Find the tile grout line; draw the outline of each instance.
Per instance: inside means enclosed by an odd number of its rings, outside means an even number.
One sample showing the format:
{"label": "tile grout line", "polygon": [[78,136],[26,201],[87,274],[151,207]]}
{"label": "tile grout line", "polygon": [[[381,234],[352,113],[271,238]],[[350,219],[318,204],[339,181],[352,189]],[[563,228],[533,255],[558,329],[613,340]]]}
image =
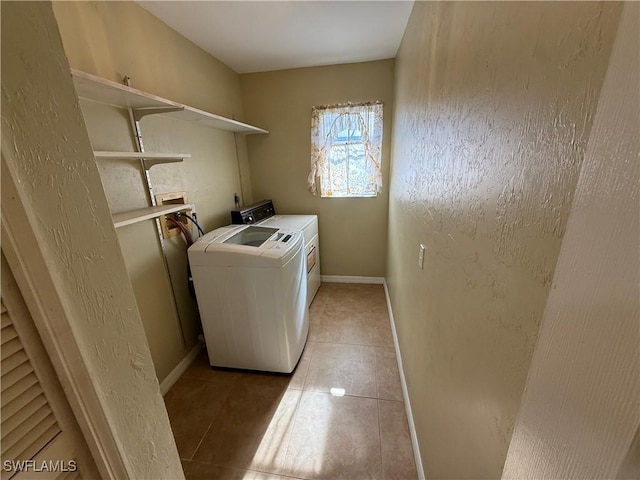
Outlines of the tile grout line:
{"label": "tile grout line", "polygon": [[186,460],[193,461],[195,461],[193,459],[198,450],[203,442],[207,434],[213,425],[213,419],[210,424],[205,431],[197,445],[191,457]]}
{"label": "tile grout line", "polygon": [[306,477],[301,477],[293,476],[285,474],[277,473],[270,472],[263,469],[253,468],[244,468],[238,467],[222,464],[215,462],[207,462],[184,459],[183,460],[199,464],[208,465],[233,470],[245,472],[249,472],[262,473],[268,475],[275,475],[275,476],[293,480],[312,480]]}
{"label": "tile grout line", "polygon": [[293,389],[289,390],[305,392],[319,393],[337,397],[341,398],[346,397],[367,399],[376,400],[380,400],[392,402],[396,402],[402,404],[404,404],[403,400],[400,400],[385,398],[360,395],[357,395],[345,393],[344,395],[339,396],[331,394],[331,392],[327,391],[311,389],[305,390]]}
{"label": "tile grout line", "polygon": [[[309,360],[307,368],[307,370],[305,373],[304,379],[302,383],[302,387],[301,387],[300,391],[305,391],[305,388],[307,384],[307,380],[309,376],[309,371],[311,367],[311,363],[314,356],[315,350],[315,346],[314,346],[311,351],[309,356]],[[307,336],[306,345],[309,341]],[[296,412],[297,414],[297,409]]]}
{"label": "tile grout line", "polygon": [[[293,421],[291,427],[291,434],[288,439],[283,461],[283,470],[286,471],[287,460],[291,443],[291,436],[295,428],[298,418],[304,390],[301,390],[300,396],[297,403],[293,417]],[[305,381],[306,383],[306,376]],[[313,351],[312,354],[313,356]],[[275,474],[278,475],[280,474]]]}
{"label": "tile grout line", "polygon": [[[374,349],[374,378],[376,387],[376,398],[378,399],[380,398],[380,394],[378,380],[378,353],[375,349],[378,347],[373,347]],[[378,418],[379,416],[379,411],[378,413]]]}
{"label": "tile grout line", "polygon": [[383,458],[382,447],[382,433],[380,415],[380,399],[377,399],[376,402],[377,406],[378,420],[378,426],[380,443],[379,444],[380,462],[382,477],[384,479],[386,478]]}
{"label": "tile grout line", "polygon": [[374,373],[376,388],[376,402],[378,422],[379,442],[379,450],[380,462],[382,478],[385,479],[385,473],[383,457],[382,448],[382,441],[383,443],[382,434],[381,424],[380,401],[380,395],[378,381],[378,352],[374,350]]}
{"label": "tile grout line", "polygon": [[314,339],[310,340],[307,341],[309,341],[317,343],[328,343],[333,344],[348,345],[367,346],[374,347],[378,347],[393,348],[393,344],[388,345],[374,344],[353,343],[349,342],[348,342],[326,341]]}

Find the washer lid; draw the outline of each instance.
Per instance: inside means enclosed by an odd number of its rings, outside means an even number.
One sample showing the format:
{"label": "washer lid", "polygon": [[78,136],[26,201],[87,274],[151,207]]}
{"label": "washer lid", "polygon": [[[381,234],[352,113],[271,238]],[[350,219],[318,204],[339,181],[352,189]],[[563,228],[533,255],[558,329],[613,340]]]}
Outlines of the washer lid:
{"label": "washer lid", "polygon": [[202,237],[188,249],[190,265],[265,267],[281,267],[290,260],[301,250],[303,243],[302,233],[298,230],[273,228],[251,225],[240,225],[229,228],[217,230]]}
{"label": "washer lid", "polygon": [[245,246],[260,247],[278,232],[278,228],[273,228],[254,226],[252,225],[239,231],[231,236],[223,240],[222,243],[228,244],[245,245]]}

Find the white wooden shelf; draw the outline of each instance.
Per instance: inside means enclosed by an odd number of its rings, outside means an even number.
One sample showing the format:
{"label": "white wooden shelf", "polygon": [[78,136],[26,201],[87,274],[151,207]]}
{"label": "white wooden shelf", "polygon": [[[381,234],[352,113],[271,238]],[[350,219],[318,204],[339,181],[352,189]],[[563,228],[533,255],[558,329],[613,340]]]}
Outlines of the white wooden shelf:
{"label": "white wooden shelf", "polygon": [[168,214],[186,210],[192,210],[194,205],[186,204],[181,204],[179,205],[170,205],[156,206],[137,209],[112,215],[115,228],[117,228],[162,216]]}
{"label": "white wooden shelf", "polygon": [[126,152],[104,151],[94,151],[94,158],[104,160],[113,159],[140,159],[143,161],[145,170],[151,169],[154,165],[161,164],[181,162],[186,158],[191,158],[191,154],[173,153],[158,153],[136,152]]}
{"label": "white wooden shelf", "polygon": [[191,154],[177,153],[169,153],[127,152],[105,151],[94,151],[94,155],[96,159],[140,159],[161,160],[180,161],[186,158],[191,158]]}
{"label": "white wooden shelf", "polygon": [[178,108],[178,111],[160,113],[161,115],[200,123],[211,127],[243,134],[269,133],[266,130],[182,104],[124,85],[90,74],[77,70],[71,69],[74,84],[79,97],[92,100],[111,105],[139,110],[158,108]]}

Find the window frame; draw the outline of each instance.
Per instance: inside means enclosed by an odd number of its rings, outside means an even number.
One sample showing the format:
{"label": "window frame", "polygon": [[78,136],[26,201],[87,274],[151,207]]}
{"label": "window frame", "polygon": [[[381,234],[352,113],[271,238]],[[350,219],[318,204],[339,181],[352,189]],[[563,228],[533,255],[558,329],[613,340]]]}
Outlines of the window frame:
{"label": "window frame", "polygon": [[[308,187],[312,194],[319,195],[323,198],[375,198],[382,190],[382,157],[381,153],[383,137],[383,101],[351,103],[312,107],[311,149],[311,172],[308,178]],[[341,161],[337,157],[342,154],[346,165],[341,167],[344,171],[342,178],[344,186],[340,186],[340,178],[332,172],[332,167]],[[357,162],[362,164],[356,174],[365,178],[366,182],[359,179],[356,187],[351,187],[350,182],[355,176],[352,172],[350,162]],[[348,134],[346,138],[338,136],[346,129],[335,131],[341,120],[345,123]],[[355,156],[350,150],[350,146],[356,149],[361,148],[362,152]],[[360,133],[358,137],[350,136],[351,131]],[[337,153],[339,149],[346,149],[346,152]],[[360,141],[353,141],[356,137]]]}

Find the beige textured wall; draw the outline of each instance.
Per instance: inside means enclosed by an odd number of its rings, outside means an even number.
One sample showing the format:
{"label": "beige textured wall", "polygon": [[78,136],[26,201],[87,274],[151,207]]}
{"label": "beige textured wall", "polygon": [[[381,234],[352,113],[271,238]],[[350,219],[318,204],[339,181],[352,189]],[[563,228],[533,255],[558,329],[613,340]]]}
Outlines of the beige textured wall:
{"label": "beige textured wall", "polygon": [[[181,36],[133,2],[55,2],[54,9],[60,28],[66,52],[72,67],[119,82],[125,73],[137,88],[225,116],[242,120],[242,105],[239,79],[237,74]],[[141,120],[145,149],[151,152],[187,152],[193,156],[180,164],[159,165],[152,168],[151,173],[155,193],[187,192],[189,202],[195,204],[199,221],[206,231],[229,222],[229,211],[234,207],[232,194],[244,192],[246,198],[251,202],[250,181],[244,137],[179,120],[150,116]],[[119,240],[136,295],[159,379],[163,380],[195,343],[199,329],[194,301],[189,295],[186,285],[186,250],[182,237],[174,237],[165,243],[179,309],[180,320],[187,340],[186,346],[181,342],[180,325],[171,302],[169,277],[165,273],[154,221],[149,221],[117,229]],[[98,166],[111,211],[115,213],[149,205],[138,161],[113,161],[97,160]],[[127,111],[89,101],[82,101],[83,112],[94,150],[135,151]],[[242,170],[243,189],[240,184],[237,157]]]}
{"label": "beige textured wall", "polygon": [[[636,447],[635,468],[631,446],[640,423],[640,137],[640,5],[629,1],[625,6],[596,113],[541,328],[503,475],[505,479],[528,479],[553,478],[587,479],[640,478],[640,461]],[[628,464],[621,473],[620,468],[629,451]]]}
{"label": "beige textured wall", "polygon": [[115,234],[75,92],[69,76],[69,69],[50,2],[2,2],[2,137],[3,175],[11,175],[19,190],[18,194],[27,211],[22,228],[33,231],[45,259],[72,327],[71,332],[56,332],[61,348],[65,347],[64,339],[73,336],[79,345],[109,422],[115,432],[115,439],[125,460],[128,478],[183,478],[181,466],[141,325],[135,300]]}
{"label": "beige textured wall", "polygon": [[[382,277],[385,273],[388,196],[388,180],[393,93],[394,60],[384,60],[373,62],[298,69],[240,75],[247,120],[270,131],[269,136],[251,137],[247,140],[250,163],[254,199],[272,198],[279,214],[318,214],[319,221],[322,275],[370,276]],[[344,102],[357,102],[381,99],[384,103],[383,162],[383,192],[375,198],[324,198],[312,196],[306,187],[306,180],[310,170],[310,131],[312,106]]]}
{"label": "beige textured wall", "polygon": [[[396,62],[396,84],[389,220],[389,247],[387,277],[417,434],[426,478],[497,478],[501,474],[567,220],[621,8],[620,4],[582,3],[445,2],[437,3],[416,2]],[[423,271],[418,268],[418,244],[427,245]]]}

